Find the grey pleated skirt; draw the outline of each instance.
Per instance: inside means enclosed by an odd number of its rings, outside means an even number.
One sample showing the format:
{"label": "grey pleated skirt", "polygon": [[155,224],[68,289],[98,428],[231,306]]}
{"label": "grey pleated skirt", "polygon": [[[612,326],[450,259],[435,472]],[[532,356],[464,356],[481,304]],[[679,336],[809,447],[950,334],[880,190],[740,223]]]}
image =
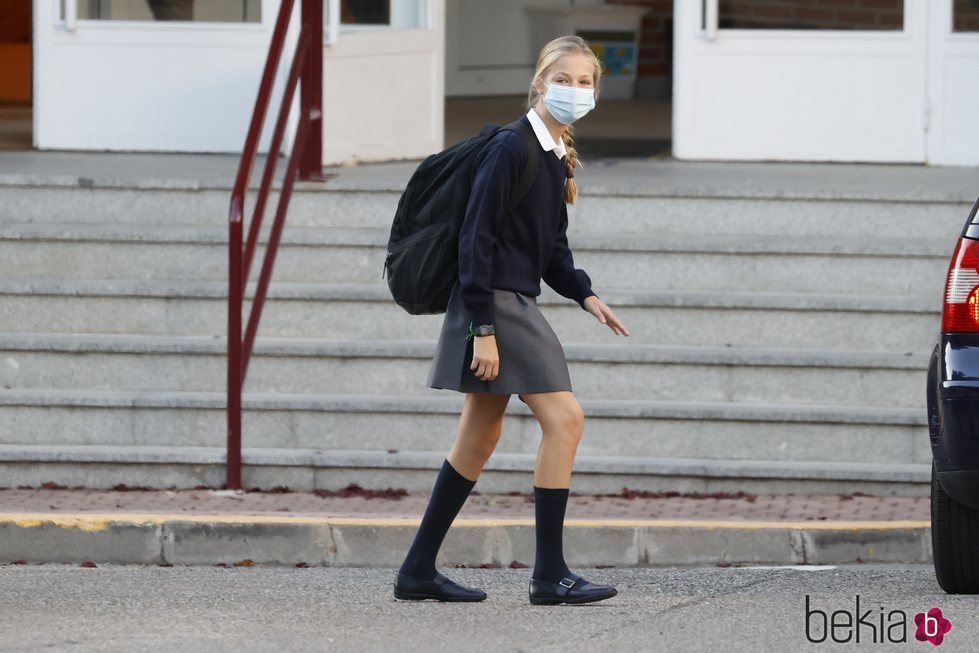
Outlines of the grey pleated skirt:
{"label": "grey pleated skirt", "polygon": [[457,281],[452,290],[427,380],[427,387],[465,392],[485,392],[501,394],[549,392],[572,389],[569,372],[563,348],[557,336],[537,306],[536,298],[511,290],[494,288],[494,322],[500,361],[498,377],[490,381],[480,380],[471,368],[475,336],[467,342],[470,318],[461,298],[461,284]]}

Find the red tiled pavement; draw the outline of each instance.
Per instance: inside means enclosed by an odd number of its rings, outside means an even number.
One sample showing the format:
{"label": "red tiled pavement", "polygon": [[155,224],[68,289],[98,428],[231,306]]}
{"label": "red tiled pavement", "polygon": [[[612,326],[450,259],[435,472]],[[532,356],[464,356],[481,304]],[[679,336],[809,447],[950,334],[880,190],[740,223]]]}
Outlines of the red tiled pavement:
{"label": "red tiled pavement", "polygon": [[[346,496],[322,496],[316,493],[294,492],[248,492],[239,494],[227,491],[188,490],[0,489],[0,512],[100,513],[129,512],[263,515],[268,514],[311,515],[325,517],[422,517],[428,500],[428,495],[400,496],[394,494],[378,496],[355,489]],[[567,509],[566,518],[741,520],[750,521],[862,521],[929,520],[929,501],[928,497],[881,497],[858,494],[838,496],[788,495],[754,495],[618,496],[598,495],[578,496],[572,493]],[[534,518],[533,495],[484,495],[477,492],[471,495],[459,514],[460,518]]]}

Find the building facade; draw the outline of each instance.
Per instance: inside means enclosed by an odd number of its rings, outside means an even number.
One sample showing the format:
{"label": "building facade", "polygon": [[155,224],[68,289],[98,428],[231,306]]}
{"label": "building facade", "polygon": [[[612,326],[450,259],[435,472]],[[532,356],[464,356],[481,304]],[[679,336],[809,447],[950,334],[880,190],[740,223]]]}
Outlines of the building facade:
{"label": "building facade", "polygon": [[[445,146],[445,99],[525,94],[537,50],[550,38],[569,31],[588,37],[605,61],[608,100],[653,99],[672,104],[672,155],[679,159],[889,162],[979,166],[979,1],[969,0],[486,0],[325,0],[325,16],[340,16],[324,42],[324,162],[377,161],[422,157]],[[22,0],[3,3],[0,93],[10,102],[30,100],[33,147],[37,149],[196,152],[240,152],[280,0]],[[298,31],[298,10],[289,33],[291,47]]]}

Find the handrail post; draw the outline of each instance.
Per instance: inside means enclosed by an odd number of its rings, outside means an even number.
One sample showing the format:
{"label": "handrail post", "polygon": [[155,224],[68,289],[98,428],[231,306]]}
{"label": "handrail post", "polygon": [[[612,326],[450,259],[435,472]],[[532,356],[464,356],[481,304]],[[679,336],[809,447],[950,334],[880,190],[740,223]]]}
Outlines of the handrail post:
{"label": "handrail post", "polygon": [[243,387],[242,362],[242,318],[244,285],[241,280],[242,272],[243,208],[238,198],[233,198],[231,211],[229,261],[228,348],[227,405],[226,489],[241,489],[241,434],[242,416],[241,403]]}
{"label": "handrail post", "polygon": [[[228,329],[226,489],[240,490],[242,485],[242,406],[243,388],[253,341],[257,330],[293,185],[295,179],[325,181],[336,174],[324,175],[322,170],[323,34],[323,0],[301,0],[301,29],[262,180],[246,248],[244,244],[244,206],[259,140],[265,120],[276,70],[283,49],[290,16],[296,0],[281,0],[266,62],[231,196],[229,231],[229,258]],[[257,290],[248,314],[247,329],[243,339],[244,303],[252,255],[258,236],[265,202],[272,185],[272,180],[290,104],[295,100],[296,83],[300,85],[301,109],[293,147],[283,182],[272,231],[265,255]]]}
{"label": "handrail post", "polygon": [[308,116],[310,120],[308,138],[303,155],[299,163],[299,179],[322,181],[328,178],[322,171],[323,121],[323,8],[324,0],[302,0],[302,24],[309,32],[310,44],[301,78],[300,101],[300,116]]}

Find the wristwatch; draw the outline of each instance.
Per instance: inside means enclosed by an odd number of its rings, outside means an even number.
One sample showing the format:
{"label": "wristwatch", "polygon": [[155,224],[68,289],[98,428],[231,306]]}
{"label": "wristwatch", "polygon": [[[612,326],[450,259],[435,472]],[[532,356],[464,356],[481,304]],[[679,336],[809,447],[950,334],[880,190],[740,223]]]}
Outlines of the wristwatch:
{"label": "wristwatch", "polygon": [[495,326],[492,324],[485,324],[478,326],[475,330],[475,335],[480,336],[495,335]]}

